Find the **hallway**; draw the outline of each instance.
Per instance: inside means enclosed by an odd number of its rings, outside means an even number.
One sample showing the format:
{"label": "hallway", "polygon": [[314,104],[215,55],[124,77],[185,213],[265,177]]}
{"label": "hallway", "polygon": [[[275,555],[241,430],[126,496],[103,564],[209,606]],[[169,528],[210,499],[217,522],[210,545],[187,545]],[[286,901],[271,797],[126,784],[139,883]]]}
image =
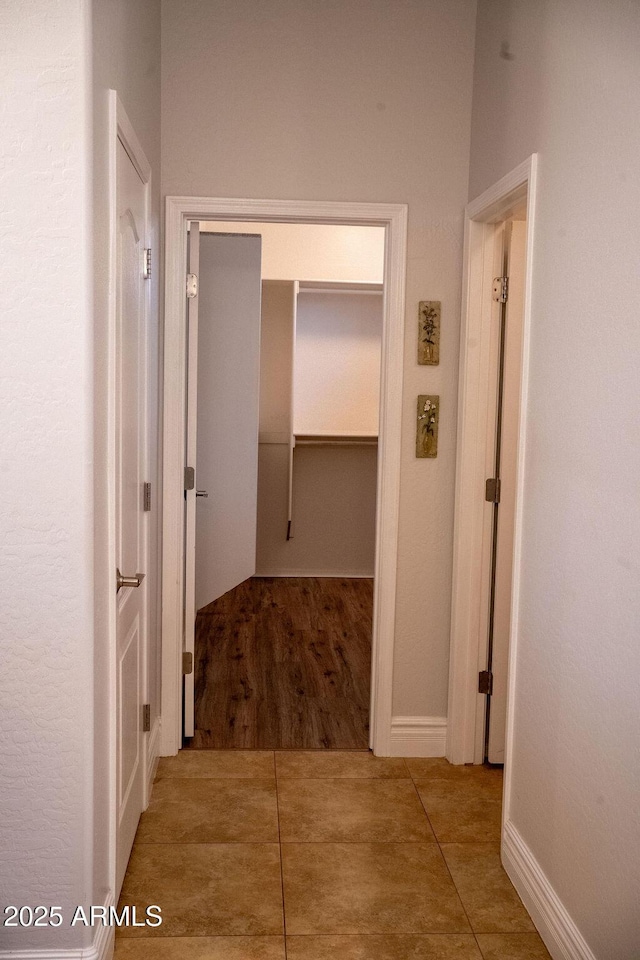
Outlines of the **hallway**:
{"label": "hallway", "polygon": [[499,861],[502,772],[484,767],[452,767],[445,759],[379,759],[366,752],[183,751],[176,757],[161,759],[149,809],[142,816],[119,904],[137,905],[139,916],[150,903],[162,907],[163,923],[159,928],[122,928],[117,933],[115,960],[399,960],[545,960],[549,956]]}

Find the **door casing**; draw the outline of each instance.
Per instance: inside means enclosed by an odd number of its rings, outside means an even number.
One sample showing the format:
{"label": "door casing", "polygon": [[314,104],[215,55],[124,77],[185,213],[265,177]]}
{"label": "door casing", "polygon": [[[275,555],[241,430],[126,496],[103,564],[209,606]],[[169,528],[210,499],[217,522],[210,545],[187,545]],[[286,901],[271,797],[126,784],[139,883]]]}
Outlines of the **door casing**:
{"label": "door casing", "polygon": [[400,476],[407,219],[408,209],[405,204],[292,201],[183,197],[166,197],[163,452],[162,695],[161,754],[176,755],[182,744],[182,633],[184,592],[183,551],[184,498],[183,481],[185,438],[186,345],[186,276],[187,224],[189,220],[224,220],[381,226],[386,230],[385,256],[376,546],[370,730],[370,744],[376,756],[390,756],[391,746],[392,694]]}
{"label": "door casing", "polygon": [[523,315],[519,429],[517,463],[507,705],[503,824],[508,819],[513,735],[513,713],[520,573],[520,548],[522,532],[525,430],[531,314],[531,284],[535,210],[537,157],[535,153],[466,207],[465,224],[456,485],[455,501],[450,674],[446,757],[453,763],[482,763],[484,756],[484,697],[478,694],[478,673],[486,647],[486,620],[488,589],[486,556],[491,530],[484,493],[488,453],[495,440],[487,425],[496,419],[491,407],[495,400],[495,351],[492,344],[491,287],[494,273],[494,225],[507,218],[512,207],[526,199],[527,225]]}

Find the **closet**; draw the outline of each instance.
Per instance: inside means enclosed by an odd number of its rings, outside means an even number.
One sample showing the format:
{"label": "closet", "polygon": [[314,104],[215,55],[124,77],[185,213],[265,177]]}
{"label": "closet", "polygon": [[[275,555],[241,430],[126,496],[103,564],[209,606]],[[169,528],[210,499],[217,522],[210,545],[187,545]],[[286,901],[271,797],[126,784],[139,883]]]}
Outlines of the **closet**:
{"label": "closet", "polygon": [[261,374],[258,485],[257,575],[285,577],[373,577],[374,567],[378,421],[382,319],[382,283],[294,280],[262,280]]}
{"label": "closet", "polygon": [[192,746],[216,749],[364,749],[368,747],[382,324],[384,237],[382,228],[300,224],[200,223],[199,318],[195,329],[199,345],[196,486],[201,487],[195,526],[195,559],[202,586],[195,601],[193,726],[184,727]]}

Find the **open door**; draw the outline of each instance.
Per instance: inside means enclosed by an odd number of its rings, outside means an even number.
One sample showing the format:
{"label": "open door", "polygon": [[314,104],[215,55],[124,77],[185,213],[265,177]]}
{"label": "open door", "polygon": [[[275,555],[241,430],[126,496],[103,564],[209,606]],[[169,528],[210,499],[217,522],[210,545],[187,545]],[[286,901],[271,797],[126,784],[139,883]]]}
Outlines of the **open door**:
{"label": "open door", "polygon": [[142,710],[145,687],[147,612],[147,583],[144,579],[147,559],[147,524],[144,511],[143,486],[145,480],[146,442],[145,416],[146,320],[146,302],[143,255],[147,234],[147,188],[122,143],[118,139],[116,167],[116,239],[115,414],[115,449],[116,587],[116,779],[117,801],[116,839],[116,897],[121,887],[144,802],[145,754]]}
{"label": "open door", "polygon": [[500,353],[496,453],[496,475],[500,481],[499,501],[494,503],[494,527],[489,647],[489,670],[493,676],[492,690],[487,709],[486,755],[490,763],[504,764],[507,697],[507,676],[510,633],[518,441],[522,368],[522,332],[523,322],[526,222],[515,220],[504,223],[504,274],[508,279],[506,298],[501,305],[502,336]]}
{"label": "open door", "polygon": [[[196,612],[256,573],[257,480],[258,456],[261,278],[261,236],[249,235],[200,233],[198,224],[192,222],[189,237],[189,273],[197,277],[190,290],[188,316],[187,465],[195,469],[194,488],[186,491],[185,598],[185,651],[194,654],[194,629]],[[187,738],[194,733],[194,673],[185,675],[184,734]]]}

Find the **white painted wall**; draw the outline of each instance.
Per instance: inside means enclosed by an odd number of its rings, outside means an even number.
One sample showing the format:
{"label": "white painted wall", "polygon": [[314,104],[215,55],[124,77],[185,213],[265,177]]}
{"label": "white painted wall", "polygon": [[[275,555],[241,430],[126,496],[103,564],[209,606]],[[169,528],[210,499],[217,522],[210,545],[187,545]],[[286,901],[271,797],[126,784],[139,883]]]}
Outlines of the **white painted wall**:
{"label": "white painted wall", "polygon": [[[404,435],[403,439],[394,713],[407,716],[446,714],[461,258],[463,209],[467,188],[475,0],[327,0],[272,0],[258,5],[250,0],[165,0],[163,7],[163,193],[183,195],[407,202],[409,206]],[[417,311],[419,299],[443,300],[442,361],[438,368],[419,367],[416,362]],[[424,391],[442,394],[439,459],[415,460],[415,397]]]}
{"label": "white painted wall", "polygon": [[379,425],[380,379],[383,298],[381,294],[301,291],[298,298],[294,369],[294,433],[378,434]]}
{"label": "white painted wall", "polygon": [[258,528],[256,573],[260,576],[339,576],[372,577],[374,572],[377,447],[298,447],[295,453],[294,482],[293,539],[286,541],[288,498],[288,446],[262,443],[259,447],[258,486]]}
{"label": "white painted wall", "polygon": [[[151,3],[26,0],[0,4],[0,87],[3,99],[2,177],[0,183],[2,342],[0,346],[2,499],[0,509],[3,591],[0,611],[3,658],[0,724],[2,748],[0,803],[0,902],[61,905],[66,922],[61,928],[2,929],[0,951],[46,948],[68,955],[91,941],[94,931],[68,925],[75,904],[103,903],[110,885],[109,833],[108,676],[104,550],[106,533],[105,440],[105,335],[107,311],[108,198],[107,183],[107,87],[117,87],[150,159],[157,170],[159,150],[158,4]],[[156,179],[155,220],[157,232],[159,183]]]}
{"label": "white painted wall", "polygon": [[[640,86],[640,6],[623,0],[480,0],[476,54],[470,194],[474,197],[534,151],[540,152],[533,286],[525,483],[511,819],[598,960],[636,960],[640,950],[640,834],[638,828],[640,699],[638,695],[640,602],[640,540],[638,412],[640,401],[638,304],[640,300],[640,242],[638,234],[640,130],[636,94]],[[500,56],[501,44],[508,43],[509,59]]]}
{"label": "white painted wall", "polygon": [[261,440],[276,439],[288,445],[292,430],[292,402],[294,335],[296,304],[295,282],[291,281],[262,281],[261,316],[259,432]]}
{"label": "white painted wall", "polygon": [[[89,119],[86,86],[88,61],[87,25],[77,0],[26,0],[0,4],[0,84],[4,132],[0,144],[0,236],[3,252],[0,261],[0,381],[2,493],[0,500],[2,670],[0,674],[0,779],[0,903],[5,904],[58,904],[67,912],[89,893],[91,861],[92,661],[93,614],[92,591],[92,395],[88,150]],[[91,932],[66,925],[63,930],[1,929],[0,949],[55,945],[63,949],[88,942]]]}
{"label": "white painted wall", "polygon": [[259,233],[263,239],[262,276],[264,280],[286,280],[295,279],[319,281],[325,280],[361,282],[382,282],[384,270],[384,229],[379,227],[340,225],[292,224],[216,221],[200,223],[201,232]]}

